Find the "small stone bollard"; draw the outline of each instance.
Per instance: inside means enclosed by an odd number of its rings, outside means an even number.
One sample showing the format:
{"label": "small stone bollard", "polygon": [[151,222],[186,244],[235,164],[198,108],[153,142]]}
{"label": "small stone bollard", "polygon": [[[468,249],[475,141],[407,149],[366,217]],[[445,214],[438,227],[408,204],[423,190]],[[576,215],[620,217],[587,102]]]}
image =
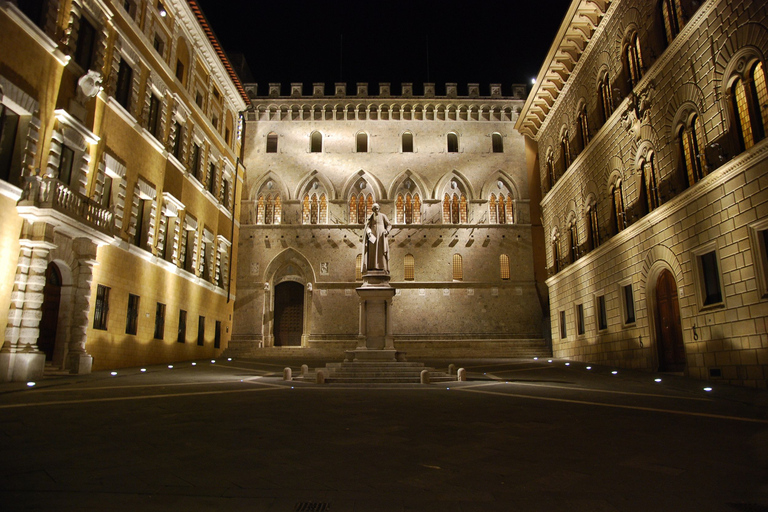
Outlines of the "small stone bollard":
{"label": "small stone bollard", "polygon": [[308,365],[305,364],[301,366],[302,376],[303,377],[305,377],[307,375],[308,371]]}
{"label": "small stone bollard", "polygon": [[324,384],[325,382],[325,372],[321,370],[318,370],[316,374],[316,384]]}
{"label": "small stone bollard", "polygon": [[449,375],[453,375],[456,369],[455,366],[455,364],[449,364],[448,367],[448,373]]}
{"label": "small stone bollard", "polygon": [[420,374],[420,378],[421,384],[428,384],[430,383],[429,370],[423,369]]}
{"label": "small stone bollard", "polygon": [[466,381],[466,370],[463,368],[459,368],[457,373],[458,377],[458,381],[462,382],[465,381]]}
{"label": "small stone bollard", "polygon": [[292,371],[290,367],[285,367],[283,373],[283,380],[286,381],[291,381],[292,379]]}

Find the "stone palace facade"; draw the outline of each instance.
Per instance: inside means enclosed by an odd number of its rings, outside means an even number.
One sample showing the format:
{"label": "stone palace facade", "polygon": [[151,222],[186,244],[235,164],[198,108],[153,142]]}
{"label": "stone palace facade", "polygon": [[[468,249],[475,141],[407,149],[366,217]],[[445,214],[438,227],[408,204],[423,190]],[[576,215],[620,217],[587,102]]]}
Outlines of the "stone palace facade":
{"label": "stone palace facade", "polygon": [[768,5],[765,1],[737,0],[573,1],[516,125],[528,140],[541,191],[554,356],[626,367],[682,373],[694,377],[765,388],[768,374],[768,95],[766,80],[768,52]]}
{"label": "stone palace facade", "polygon": [[548,352],[542,321],[542,298],[535,283],[530,198],[523,137],[512,128],[525,98],[525,86],[514,86],[512,96],[503,96],[499,85],[490,85],[490,93],[481,96],[478,84],[469,84],[467,93],[459,96],[457,84],[447,84],[445,93],[438,96],[432,83],[415,95],[412,84],[402,84],[395,95],[390,84],[379,84],[375,93],[362,83],[348,96],[345,84],[339,84],[327,95],[324,84],[315,84],[310,92],[295,83],[282,95],[280,83],[259,91],[255,84],[246,86],[255,109],[247,116],[244,163],[247,169],[243,198],[233,337],[228,354],[246,354],[269,347],[303,347],[331,353],[354,347],[358,331],[359,299],[354,289],[362,285],[361,267],[363,223],[376,202],[394,225],[389,238],[391,283],[398,291],[393,300],[393,331],[395,346],[411,355],[515,355]]}

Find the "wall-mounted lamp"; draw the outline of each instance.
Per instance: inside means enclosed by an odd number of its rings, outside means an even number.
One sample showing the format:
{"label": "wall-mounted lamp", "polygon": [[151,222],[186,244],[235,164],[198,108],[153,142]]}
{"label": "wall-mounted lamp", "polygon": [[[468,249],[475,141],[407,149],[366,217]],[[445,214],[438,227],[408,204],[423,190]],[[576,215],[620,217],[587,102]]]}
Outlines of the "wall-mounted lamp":
{"label": "wall-mounted lamp", "polygon": [[163,16],[163,18],[167,16],[167,12],[162,3],[160,2],[158,2],[157,7],[159,13],[162,18]]}

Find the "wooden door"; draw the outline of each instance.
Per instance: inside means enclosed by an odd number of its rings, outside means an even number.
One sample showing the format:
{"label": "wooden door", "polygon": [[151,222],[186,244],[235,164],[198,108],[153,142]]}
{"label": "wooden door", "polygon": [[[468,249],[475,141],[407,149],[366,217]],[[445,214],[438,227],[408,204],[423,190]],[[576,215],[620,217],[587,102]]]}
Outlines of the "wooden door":
{"label": "wooden door", "polygon": [[46,354],[46,361],[51,361],[53,357],[56,340],[56,335],[58,323],[58,317],[61,294],[61,275],[55,263],[50,263],[46,270],[46,283],[43,290],[44,300],[42,306],[42,317],[39,326],[39,335],[37,343],[39,350]]}
{"label": "wooden door", "polygon": [[279,284],[275,287],[274,328],[274,342],[275,346],[301,346],[301,339],[303,332],[304,286],[296,282],[289,281]]}
{"label": "wooden door", "polygon": [[664,270],[658,278],[656,289],[657,315],[656,322],[656,333],[659,364],[659,371],[680,372],[685,369],[686,357],[682,336],[682,332],[676,283],[670,271]]}

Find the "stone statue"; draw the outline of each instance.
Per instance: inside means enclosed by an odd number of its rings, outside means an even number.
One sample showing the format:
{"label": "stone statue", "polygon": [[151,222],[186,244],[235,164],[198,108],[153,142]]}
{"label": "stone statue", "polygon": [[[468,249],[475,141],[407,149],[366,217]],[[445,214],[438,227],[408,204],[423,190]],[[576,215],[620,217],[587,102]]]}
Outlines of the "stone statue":
{"label": "stone statue", "polygon": [[386,215],[379,212],[379,206],[376,202],[372,207],[372,212],[365,224],[363,256],[362,261],[362,274],[374,270],[383,271],[389,274],[388,255],[389,257],[388,237],[391,227],[391,225]]}

